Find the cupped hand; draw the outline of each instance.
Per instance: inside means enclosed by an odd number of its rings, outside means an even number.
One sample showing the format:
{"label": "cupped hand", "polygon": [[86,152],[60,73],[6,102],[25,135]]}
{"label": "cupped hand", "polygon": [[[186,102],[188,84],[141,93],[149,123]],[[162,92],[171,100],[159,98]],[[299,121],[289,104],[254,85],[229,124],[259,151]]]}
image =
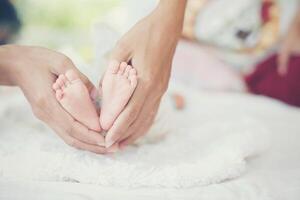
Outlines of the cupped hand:
{"label": "cupped hand", "polygon": [[20,87],[29,102],[36,117],[43,121],[48,125],[68,144],[76,148],[102,154],[107,152],[104,146],[104,137],[99,133],[92,131],[72,118],[60,105],[56,100],[52,85],[55,81],[58,75],[64,73],[68,70],[71,69],[75,70],[86,85],[90,91],[94,88],[91,83],[83,74],[78,71],[70,59],[63,54],[43,48],[22,46],[9,45],[1,47],[1,51],[5,53],[6,61],[4,64],[9,70],[12,82]]}
{"label": "cupped hand", "polygon": [[137,69],[138,79],[138,84],[136,89],[128,104],[109,130],[105,138],[106,146],[108,147],[115,143],[119,143],[121,148],[132,143],[137,139],[146,133],[152,124],[159,107],[161,99],[167,88],[169,80],[173,56],[175,51],[178,39],[181,33],[184,9],[184,5],[177,5],[176,9],[183,9],[176,14],[168,15],[162,5],[157,8],[149,15],[136,24],[133,28],[120,39],[112,53],[111,60],[124,61],[128,62]]}

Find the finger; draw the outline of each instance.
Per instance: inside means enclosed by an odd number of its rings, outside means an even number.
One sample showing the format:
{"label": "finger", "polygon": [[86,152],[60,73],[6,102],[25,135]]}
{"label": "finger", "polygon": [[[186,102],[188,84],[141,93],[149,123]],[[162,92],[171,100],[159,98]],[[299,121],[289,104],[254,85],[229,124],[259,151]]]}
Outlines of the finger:
{"label": "finger", "polygon": [[105,143],[107,148],[108,147],[115,143],[127,130],[132,123],[136,119],[140,112],[143,105],[144,105],[144,101],[146,97],[146,95],[145,95],[147,91],[142,88],[139,88],[139,84],[131,99],[128,104],[125,108],[124,110],[118,117],[109,130],[105,138]]}
{"label": "finger", "polygon": [[119,147],[122,151],[127,146],[134,143],[134,142],[142,136],[140,132],[136,132],[135,134],[131,135],[119,143]]}
{"label": "finger", "polygon": [[74,137],[79,140],[86,143],[97,145],[104,146],[104,137],[99,133],[89,130],[89,129],[73,119],[60,105],[56,100],[50,100],[50,104],[49,108],[51,108],[51,111],[49,111],[49,124],[53,127],[59,127],[60,131],[59,132],[64,135],[68,135]]}
{"label": "finger", "polygon": [[53,129],[58,135],[59,136],[63,139],[65,143],[75,148],[88,151],[99,154],[104,154],[107,152],[105,147],[102,146],[85,143],[82,141],[67,134],[64,128],[58,126],[54,126]]}
{"label": "finger", "polygon": [[61,74],[65,74],[68,70],[73,70],[77,72],[79,72],[75,65],[74,64],[71,59],[66,56],[62,54],[60,57],[62,58],[60,59],[56,59],[56,63],[53,62],[51,66],[52,66],[51,71],[52,73],[57,75],[57,76]]}
{"label": "finger", "polygon": [[[120,148],[122,148],[126,146],[127,145],[131,144],[137,140],[140,137],[146,134],[147,132],[150,128],[153,123],[157,112],[159,107],[159,102],[158,104],[154,106],[150,106],[148,107],[152,109],[150,110],[143,110],[140,114],[135,122],[130,126],[128,130],[119,141],[120,145]],[[154,107],[155,109],[152,108]]]}
{"label": "finger", "polygon": [[105,146],[105,140],[103,136],[100,133],[90,130],[89,129],[78,122],[74,120],[73,125],[72,132],[69,133],[69,135],[85,143],[90,144],[102,146]]}
{"label": "finger", "polygon": [[278,61],[278,68],[277,70],[279,74],[283,76],[284,75],[286,74],[287,70],[288,60],[288,56],[284,55],[280,56],[280,57]]}
{"label": "finger", "polygon": [[[120,142],[124,140],[130,136],[131,135],[136,134],[134,133],[141,131],[142,133],[142,131],[138,129],[142,129],[143,126],[147,126],[148,123],[150,127],[151,126],[154,120],[159,107],[159,103],[149,105],[149,101],[148,103],[148,108],[150,109],[143,109],[137,117],[137,119],[127,130],[118,140],[118,142]],[[147,105],[147,102],[145,102],[145,105]]]}
{"label": "finger", "polygon": [[[119,145],[120,149],[122,149],[126,147],[128,145],[133,144],[136,140],[145,135],[150,128],[152,123],[149,122],[143,125],[138,128],[138,127],[133,128],[134,130],[133,134],[132,134],[120,142]],[[136,123],[142,125],[140,124],[142,123],[138,122]],[[136,128],[138,129],[135,129]]]}
{"label": "finger", "polygon": [[113,153],[117,152],[120,148],[118,143],[116,143],[111,146],[112,147],[106,148],[106,152],[109,153]]}
{"label": "finger", "polygon": [[284,51],[280,53],[278,57],[278,69],[277,69],[279,74],[281,75],[285,75],[287,72],[289,57],[289,53],[285,51]]}
{"label": "finger", "polygon": [[90,80],[82,73],[80,72],[74,64],[71,59],[66,56],[62,55],[62,59],[57,61],[58,62],[57,64],[53,64],[51,72],[56,75],[59,76],[60,74],[64,74],[69,70],[74,70],[80,78],[84,83],[90,92],[94,87],[94,86]]}
{"label": "finger", "polygon": [[[72,67],[70,67],[73,72],[74,70],[74,72],[84,84],[88,90],[90,94],[95,88],[95,87],[91,81],[81,72],[74,66]],[[68,73],[68,72],[69,71],[65,72]]]}
{"label": "finger", "polygon": [[81,79],[87,88],[90,94],[94,89],[95,91],[95,87],[94,85],[84,74],[77,70],[77,71],[79,74],[80,79]]}
{"label": "finger", "polygon": [[73,147],[78,149],[83,150],[89,151],[98,154],[103,154],[107,153],[107,151],[105,147],[101,147],[97,145],[88,144],[81,141],[75,138],[73,138],[69,136],[70,137],[65,137],[65,139],[64,141],[69,145]]}

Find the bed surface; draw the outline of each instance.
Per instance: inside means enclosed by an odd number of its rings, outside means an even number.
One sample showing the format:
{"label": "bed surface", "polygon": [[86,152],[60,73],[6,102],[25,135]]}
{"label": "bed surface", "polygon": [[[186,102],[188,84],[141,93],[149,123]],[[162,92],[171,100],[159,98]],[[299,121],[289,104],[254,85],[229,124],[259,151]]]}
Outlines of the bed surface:
{"label": "bed surface", "polygon": [[[285,105],[273,100],[241,94],[235,94],[213,93],[202,92],[203,98],[207,102],[221,103],[223,101],[236,101],[246,106],[249,106],[248,111],[260,121],[266,125],[272,134],[271,146],[268,150],[258,157],[249,158],[248,168],[242,176],[233,180],[228,180],[219,184],[215,184],[203,187],[195,187],[186,189],[144,188],[131,189],[108,187],[103,187],[95,185],[69,182],[57,182],[35,181],[9,179],[0,177],[0,200],[20,200],[28,199],[32,200],[65,199],[79,200],[118,199],[158,199],[185,199],[234,200],[280,200],[284,199],[293,200],[300,200],[300,110],[296,108]],[[261,104],[268,100],[268,109],[261,109]],[[145,15],[145,10],[141,9],[139,15]],[[132,14],[137,15],[136,9]],[[0,119],[0,133],[2,132]],[[131,26],[127,25],[124,31]],[[140,18],[140,16],[136,16],[133,18]],[[96,75],[100,73],[90,73]],[[136,1],[133,1],[135,6]]]}
{"label": "bed surface", "polygon": [[[10,200],[21,199],[97,199],[101,198],[106,199],[182,199],[226,199],[230,200],[255,199],[281,199],[298,200],[300,197],[300,135],[300,113],[299,109],[282,104],[276,101],[264,98],[241,94],[209,93],[203,91],[203,101],[206,102],[212,101],[216,104],[226,101],[231,102],[236,100],[238,106],[248,105],[248,111],[268,127],[271,133],[271,147],[261,155],[257,157],[249,158],[248,170],[239,178],[232,180],[228,180],[222,183],[201,187],[196,187],[185,189],[145,188],[131,189],[107,187],[69,182],[44,182],[20,180],[16,180],[4,178],[0,178],[0,199]],[[266,109],[262,109],[261,104],[267,102]]]}

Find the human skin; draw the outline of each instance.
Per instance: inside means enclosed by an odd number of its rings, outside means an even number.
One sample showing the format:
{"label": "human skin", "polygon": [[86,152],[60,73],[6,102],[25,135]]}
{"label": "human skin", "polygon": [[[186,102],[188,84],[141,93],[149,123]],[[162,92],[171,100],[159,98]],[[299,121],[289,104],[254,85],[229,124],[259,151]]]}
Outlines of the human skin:
{"label": "human skin", "polygon": [[295,53],[300,54],[300,7],[291,25],[287,34],[283,40],[281,47],[279,51],[278,62],[278,73],[283,76],[287,73],[288,64],[289,58],[291,55]]}
{"label": "human skin", "polygon": [[122,111],[128,102],[134,91],[137,85],[138,80],[137,79],[137,74],[136,69],[129,65],[125,62],[120,63],[118,62],[113,62],[113,64],[109,65],[104,75],[102,83],[101,88],[99,88],[99,94],[102,94],[100,117],[100,121],[101,127],[105,130],[109,130],[115,120]]}
{"label": "human skin", "polygon": [[105,139],[106,146],[108,147],[114,143],[119,143],[120,147],[122,148],[129,144],[133,143],[137,139],[145,134],[152,124],[158,110],[161,99],[167,88],[169,80],[173,56],[175,51],[178,40],[181,34],[185,8],[186,4],[186,0],[161,0],[158,6],[150,14],[140,21],[119,40],[112,52],[110,60],[124,61],[131,63],[133,67],[137,69],[139,82],[134,93],[126,107],[116,120],[108,132]]}
{"label": "human skin", "polygon": [[76,148],[89,151],[100,154],[110,151],[104,147],[104,137],[99,133],[90,130],[75,120],[64,110],[56,99],[52,86],[59,74],[63,74],[68,70],[73,69],[84,83],[90,91],[94,88],[89,80],[82,74],[78,71],[70,59],[64,55],[44,48],[12,45],[0,46],[0,85],[18,86],[23,92],[31,106],[34,114],[39,119],[44,122],[49,126],[68,144]]}

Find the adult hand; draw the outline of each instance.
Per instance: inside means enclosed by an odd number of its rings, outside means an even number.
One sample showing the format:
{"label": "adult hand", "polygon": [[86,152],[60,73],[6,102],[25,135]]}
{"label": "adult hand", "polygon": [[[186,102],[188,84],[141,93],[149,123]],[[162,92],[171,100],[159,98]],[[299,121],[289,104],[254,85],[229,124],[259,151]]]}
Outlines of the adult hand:
{"label": "adult hand", "polygon": [[91,83],[83,74],[78,71],[70,59],[64,55],[44,48],[20,46],[10,45],[0,47],[0,57],[2,70],[9,76],[9,85],[16,85],[20,87],[29,102],[36,117],[43,121],[48,125],[68,144],[76,148],[102,154],[106,152],[104,145],[104,137],[99,133],[90,130],[72,118],[60,105],[56,99],[52,86],[58,75],[64,73],[68,70],[71,69],[75,70],[86,85],[90,91],[94,87]]}
{"label": "adult hand", "polygon": [[282,43],[282,45],[279,51],[278,60],[278,72],[280,75],[284,75],[287,73],[288,69],[288,64],[290,56],[295,53],[300,54],[300,15],[299,13],[297,17],[296,15],[294,22],[291,25],[291,26],[287,34]]}
{"label": "adult hand", "polygon": [[128,104],[108,132],[105,139],[107,148],[118,141],[121,148],[132,143],[137,139],[146,133],[152,124],[159,107],[160,101],[168,86],[173,56],[175,51],[178,39],[181,33],[186,0],[162,0],[157,8],[149,15],[140,21],[127,33],[120,39],[112,53],[111,60],[124,61],[130,63],[137,69],[138,77],[138,85],[133,95]]}

